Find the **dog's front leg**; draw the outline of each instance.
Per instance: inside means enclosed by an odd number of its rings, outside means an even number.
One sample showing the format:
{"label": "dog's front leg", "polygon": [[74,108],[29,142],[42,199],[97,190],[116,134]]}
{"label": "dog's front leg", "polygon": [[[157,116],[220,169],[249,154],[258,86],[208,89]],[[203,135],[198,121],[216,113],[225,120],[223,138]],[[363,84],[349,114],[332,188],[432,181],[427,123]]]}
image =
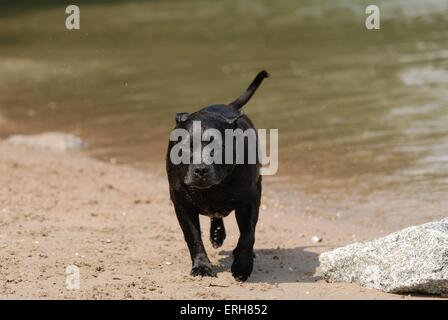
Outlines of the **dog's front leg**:
{"label": "dog's front leg", "polygon": [[189,249],[192,261],[192,266],[191,275],[196,276],[215,276],[212,270],[212,267],[205,250],[201,237],[199,214],[193,210],[188,210],[180,206],[175,206],[175,211]]}
{"label": "dog's front leg", "polygon": [[246,281],[252,272],[253,266],[253,248],[255,241],[255,230],[258,219],[259,207],[257,204],[247,204],[236,209],[235,213],[240,233],[239,240],[237,246],[233,252],[234,257],[234,261],[231,268],[232,274],[237,281]]}

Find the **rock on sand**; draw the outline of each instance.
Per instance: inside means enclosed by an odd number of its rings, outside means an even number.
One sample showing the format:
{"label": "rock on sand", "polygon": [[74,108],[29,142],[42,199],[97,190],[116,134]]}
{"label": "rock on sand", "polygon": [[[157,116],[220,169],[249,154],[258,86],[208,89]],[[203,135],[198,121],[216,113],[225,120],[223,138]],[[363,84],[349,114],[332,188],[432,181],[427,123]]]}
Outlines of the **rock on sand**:
{"label": "rock on sand", "polygon": [[13,135],[9,137],[6,141],[11,144],[18,145],[22,145],[32,147],[57,151],[62,151],[77,150],[81,149],[84,145],[83,141],[79,137],[69,134],[57,132],[50,132],[46,133],[32,135]]}
{"label": "rock on sand", "polygon": [[441,221],[410,227],[381,238],[366,242],[352,244],[320,255],[321,272],[325,280],[329,282],[355,282],[363,286],[388,292],[397,293],[448,294],[448,218]]}

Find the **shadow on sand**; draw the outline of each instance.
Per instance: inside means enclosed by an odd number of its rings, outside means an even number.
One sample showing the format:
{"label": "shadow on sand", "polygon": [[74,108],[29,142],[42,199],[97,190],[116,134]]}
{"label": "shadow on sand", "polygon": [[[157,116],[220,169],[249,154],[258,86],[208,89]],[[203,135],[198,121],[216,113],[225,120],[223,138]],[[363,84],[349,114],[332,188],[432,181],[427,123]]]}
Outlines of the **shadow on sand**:
{"label": "shadow on sand", "polygon": [[[311,282],[317,282],[321,277],[315,276],[316,270],[319,264],[317,253],[307,251],[307,247],[295,247],[297,248],[277,249],[261,249],[255,250],[256,257],[254,261],[254,270],[247,282],[251,283],[264,282],[273,284],[278,283]],[[222,251],[218,254],[222,256],[219,261],[219,265],[216,269],[218,273],[226,271],[227,272],[230,268],[233,260],[232,251]]]}

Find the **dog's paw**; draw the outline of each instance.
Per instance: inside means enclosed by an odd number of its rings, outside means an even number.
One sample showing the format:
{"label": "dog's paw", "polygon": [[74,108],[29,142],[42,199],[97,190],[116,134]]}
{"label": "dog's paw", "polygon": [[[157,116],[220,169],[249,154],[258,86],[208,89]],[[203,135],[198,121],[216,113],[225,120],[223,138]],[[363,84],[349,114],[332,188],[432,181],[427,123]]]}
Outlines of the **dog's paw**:
{"label": "dog's paw", "polygon": [[245,253],[240,251],[236,251],[235,253],[234,251],[234,261],[231,267],[232,274],[234,278],[238,281],[243,282],[247,280],[251,274],[253,269],[253,253],[251,252],[249,253]]}
{"label": "dog's paw", "polygon": [[217,249],[217,248],[221,247],[226,237],[226,233],[224,225],[222,219],[216,219],[212,218],[211,220],[210,235],[210,241],[212,244],[213,248]]}
{"label": "dog's paw", "polygon": [[213,247],[213,248],[217,249],[217,248],[221,247],[226,237],[226,234],[224,229],[217,229],[213,231],[212,231],[210,235],[210,241]]}
{"label": "dog's paw", "polygon": [[210,266],[203,265],[199,265],[192,268],[191,273],[192,276],[199,276],[216,277],[216,274],[215,274]]}

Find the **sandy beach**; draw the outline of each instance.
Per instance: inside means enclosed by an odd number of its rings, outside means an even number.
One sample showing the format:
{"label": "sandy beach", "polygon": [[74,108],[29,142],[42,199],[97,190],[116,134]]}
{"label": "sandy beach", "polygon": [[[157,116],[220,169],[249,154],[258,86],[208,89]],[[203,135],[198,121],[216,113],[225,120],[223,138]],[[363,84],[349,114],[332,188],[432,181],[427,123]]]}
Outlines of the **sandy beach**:
{"label": "sandy beach", "polygon": [[[81,153],[62,153],[12,145],[0,141],[0,249],[0,297],[5,298],[90,299],[362,299],[402,299],[411,297],[383,293],[349,284],[327,284],[319,277],[318,253],[353,242],[354,234],[360,240],[378,236],[380,231],[302,215],[299,207],[295,215],[286,212],[292,209],[281,206],[269,182],[264,183],[263,203],[257,232],[255,268],[251,278],[245,283],[237,283],[230,274],[231,252],[239,235],[232,215],[225,219],[228,236],[222,248],[214,250],[208,240],[209,218],[202,218],[203,238],[210,258],[218,274],[216,278],[194,278],[189,275],[191,265],[189,255],[169,199],[166,179],[163,170],[138,170],[127,166],[105,163],[92,159]],[[71,264],[80,267],[80,290],[67,290],[65,268]],[[311,241],[313,234],[322,237],[322,241],[316,244]]]}

